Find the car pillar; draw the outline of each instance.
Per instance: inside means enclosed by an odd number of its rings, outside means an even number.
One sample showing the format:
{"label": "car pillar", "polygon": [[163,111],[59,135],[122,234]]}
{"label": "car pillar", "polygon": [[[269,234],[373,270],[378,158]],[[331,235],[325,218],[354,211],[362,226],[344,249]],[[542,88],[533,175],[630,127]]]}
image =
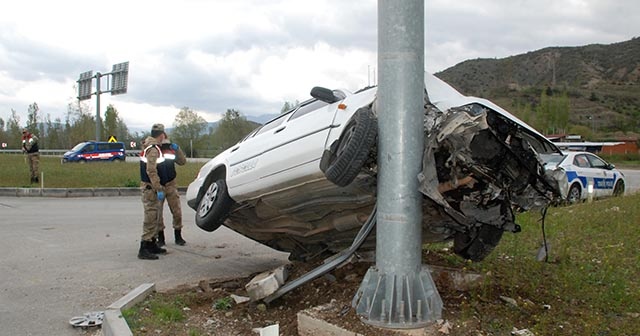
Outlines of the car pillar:
{"label": "car pillar", "polygon": [[376,240],[376,265],[368,270],[353,301],[356,311],[365,323],[386,328],[420,328],[441,318],[442,302],[427,267],[422,265],[422,197],[418,189],[418,176],[420,172],[424,147],[424,123],[423,119],[424,91],[424,1],[418,0],[402,1],[378,0],[378,52],[379,84],[376,108],[379,122],[377,215]]}

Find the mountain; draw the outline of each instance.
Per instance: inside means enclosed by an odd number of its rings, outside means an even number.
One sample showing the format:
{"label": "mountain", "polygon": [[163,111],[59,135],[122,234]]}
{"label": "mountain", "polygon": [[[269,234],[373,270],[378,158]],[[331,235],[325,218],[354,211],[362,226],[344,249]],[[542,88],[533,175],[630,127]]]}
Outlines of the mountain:
{"label": "mountain", "polygon": [[631,40],[607,45],[597,44],[575,47],[552,47],[500,59],[477,59],[464,61],[435,75],[449,83],[464,94],[484,97],[492,100],[517,115],[522,111],[523,104],[528,104],[534,109],[540,102],[542,94],[564,94],[570,99],[569,124],[585,126],[601,136],[618,131],[637,131],[640,126],[640,37]]}

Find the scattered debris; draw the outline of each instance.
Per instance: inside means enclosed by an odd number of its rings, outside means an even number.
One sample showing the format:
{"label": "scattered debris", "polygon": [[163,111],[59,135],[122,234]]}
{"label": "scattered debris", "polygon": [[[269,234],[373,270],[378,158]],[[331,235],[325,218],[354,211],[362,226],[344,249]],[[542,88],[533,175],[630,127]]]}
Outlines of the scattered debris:
{"label": "scattered debris", "polygon": [[543,307],[543,309],[548,310],[550,310],[551,309],[551,305],[547,304],[544,304]]}
{"label": "scattered debris", "polygon": [[261,273],[254,277],[245,287],[246,290],[252,300],[255,301],[262,299],[276,292],[284,283],[289,274],[287,268],[283,265],[274,270]]}
{"label": "scattered debris", "polygon": [[500,299],[510,305],[516,307],[518,307],[517,301],[511,298],[504,296],[500,296]]}
{"label": "scattered debris", "polygon": [[439,319],[437,322],[440,327],[439,326],[438,332],[448,335],[450,332],[452,328],[451,324],[448,321]]}
{"label": "scattered debris", "polygon": [[86,313],[82,316],[73,317],[68,322],[74,327],[79,327],[85,329],[89,327],[93,327],[102,325],[104,317],[104,311],[99,311],[95,312],[90,312]]}
{"label": "scattered debris", "polygon": [[535,334],[529,330],[528,329],[524,329],[518,330],[515,326],[511,332],[511,335],[518,336],[535,336]]}
{"label": "scattered debris", "polygon": [[272,325],[262,328],[254,328],[253,331],[257,333],[261,336],[278,336],[279,334],[279,324],[274,324],[276,325]]}
{"label": "scattered debris", "polygon": [[241,296],[233,294],[230,294],[231,298],[235,301],[236,304],[240,304],[245,303],[249,301],[250,301],[250,299],[249,297]]}

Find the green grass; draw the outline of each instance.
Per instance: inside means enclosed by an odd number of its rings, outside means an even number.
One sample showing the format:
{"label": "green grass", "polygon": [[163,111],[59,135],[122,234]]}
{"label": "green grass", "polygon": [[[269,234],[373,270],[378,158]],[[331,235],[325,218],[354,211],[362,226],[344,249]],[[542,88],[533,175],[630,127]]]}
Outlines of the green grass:
{"label": "green grass", "polygon": [[[481,322],[482,330],[500,334],[508,334],[512,327],[527,328],[537,335],[638,335],[640,320],[640,256],[638,248],[640,241],[640,209],[637,205],[640,201],[640,193],[631,196],[549,209],[545,224],[547,240],[550,245],[549,262],[539,262],[534,259],[542,243],[541,225],[539,212],[521,214],[518,218],[523,230],[517,234],[506,233],[499,245],[484,262],[472,264],[461,264],[456,260],[452,266],[468,268],[475,271],[490,275],[484,285],[470,292],[466,302],[462,302],[460,315],[467,318],[473,316]],[[518,308],[509,307],[499,300],[500,294],[518,300]],[[429,247],[435,249],[431,252],[447,255],[441,248]],[[542,307],[546,304],[552,306],[548,311]]]}
{"label": "green grass", "polygon": [[[139,304],[131,308],[122,311],[122,314],[132,332],[136,335],[142,333],[146,330],[163,329],[171,329],[171,325],[183,322],[186,318],[184,310],[193,300],[193,295],[178,295],[169,297],[163,295],[153,294]],[[199,335],[198,331],[194,330],[191,334],[195,335]]]}
{"label": "green grass", "polygon": [[[139,162],[95,162],[83,164],[75,163],[61,164],[60,157],[46,156],[41,156],[39,169],[44,175],[44,188],[86,188],[109,187],[135,187],[140,185]],[[0,154],[0,170],[4,176],[0,179],[0,187],[39,187],[39,184],[30,184],[29,168],[23,155],[9,154]],[[188,162],[187,164],[176,168],[178,173],[177,180],[178,186],[185,187],[194,179],[197,173],[204,163],[200,162]]]}

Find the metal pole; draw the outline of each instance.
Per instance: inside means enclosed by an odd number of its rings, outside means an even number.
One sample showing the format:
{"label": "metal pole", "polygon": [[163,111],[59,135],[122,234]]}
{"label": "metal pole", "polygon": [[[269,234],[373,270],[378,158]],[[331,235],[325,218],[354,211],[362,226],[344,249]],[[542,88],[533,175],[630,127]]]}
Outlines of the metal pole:
{"label": "metal pole", "polygon": [[422,168],[422,156],[424,149],[424,0],[397,1],[393,0],[378,0],[378,55],[379,81],[377,108],[379,131],[377,219],[376,266],[369,269],[354,300],[357,312],[365,323],[388,328],[414,328],[423,327],[441,317],[442,302],[427,268],[422,266],[422,237],[422,197],[418,189],[418,175]]}
{"label": "metal pole", "polygon": [[100,117],[100,96],[101,92],[100,89],[101,77],[101,73],[97,71],[96,76],[96,141],[100,141],[100,130],[101,126]]}

